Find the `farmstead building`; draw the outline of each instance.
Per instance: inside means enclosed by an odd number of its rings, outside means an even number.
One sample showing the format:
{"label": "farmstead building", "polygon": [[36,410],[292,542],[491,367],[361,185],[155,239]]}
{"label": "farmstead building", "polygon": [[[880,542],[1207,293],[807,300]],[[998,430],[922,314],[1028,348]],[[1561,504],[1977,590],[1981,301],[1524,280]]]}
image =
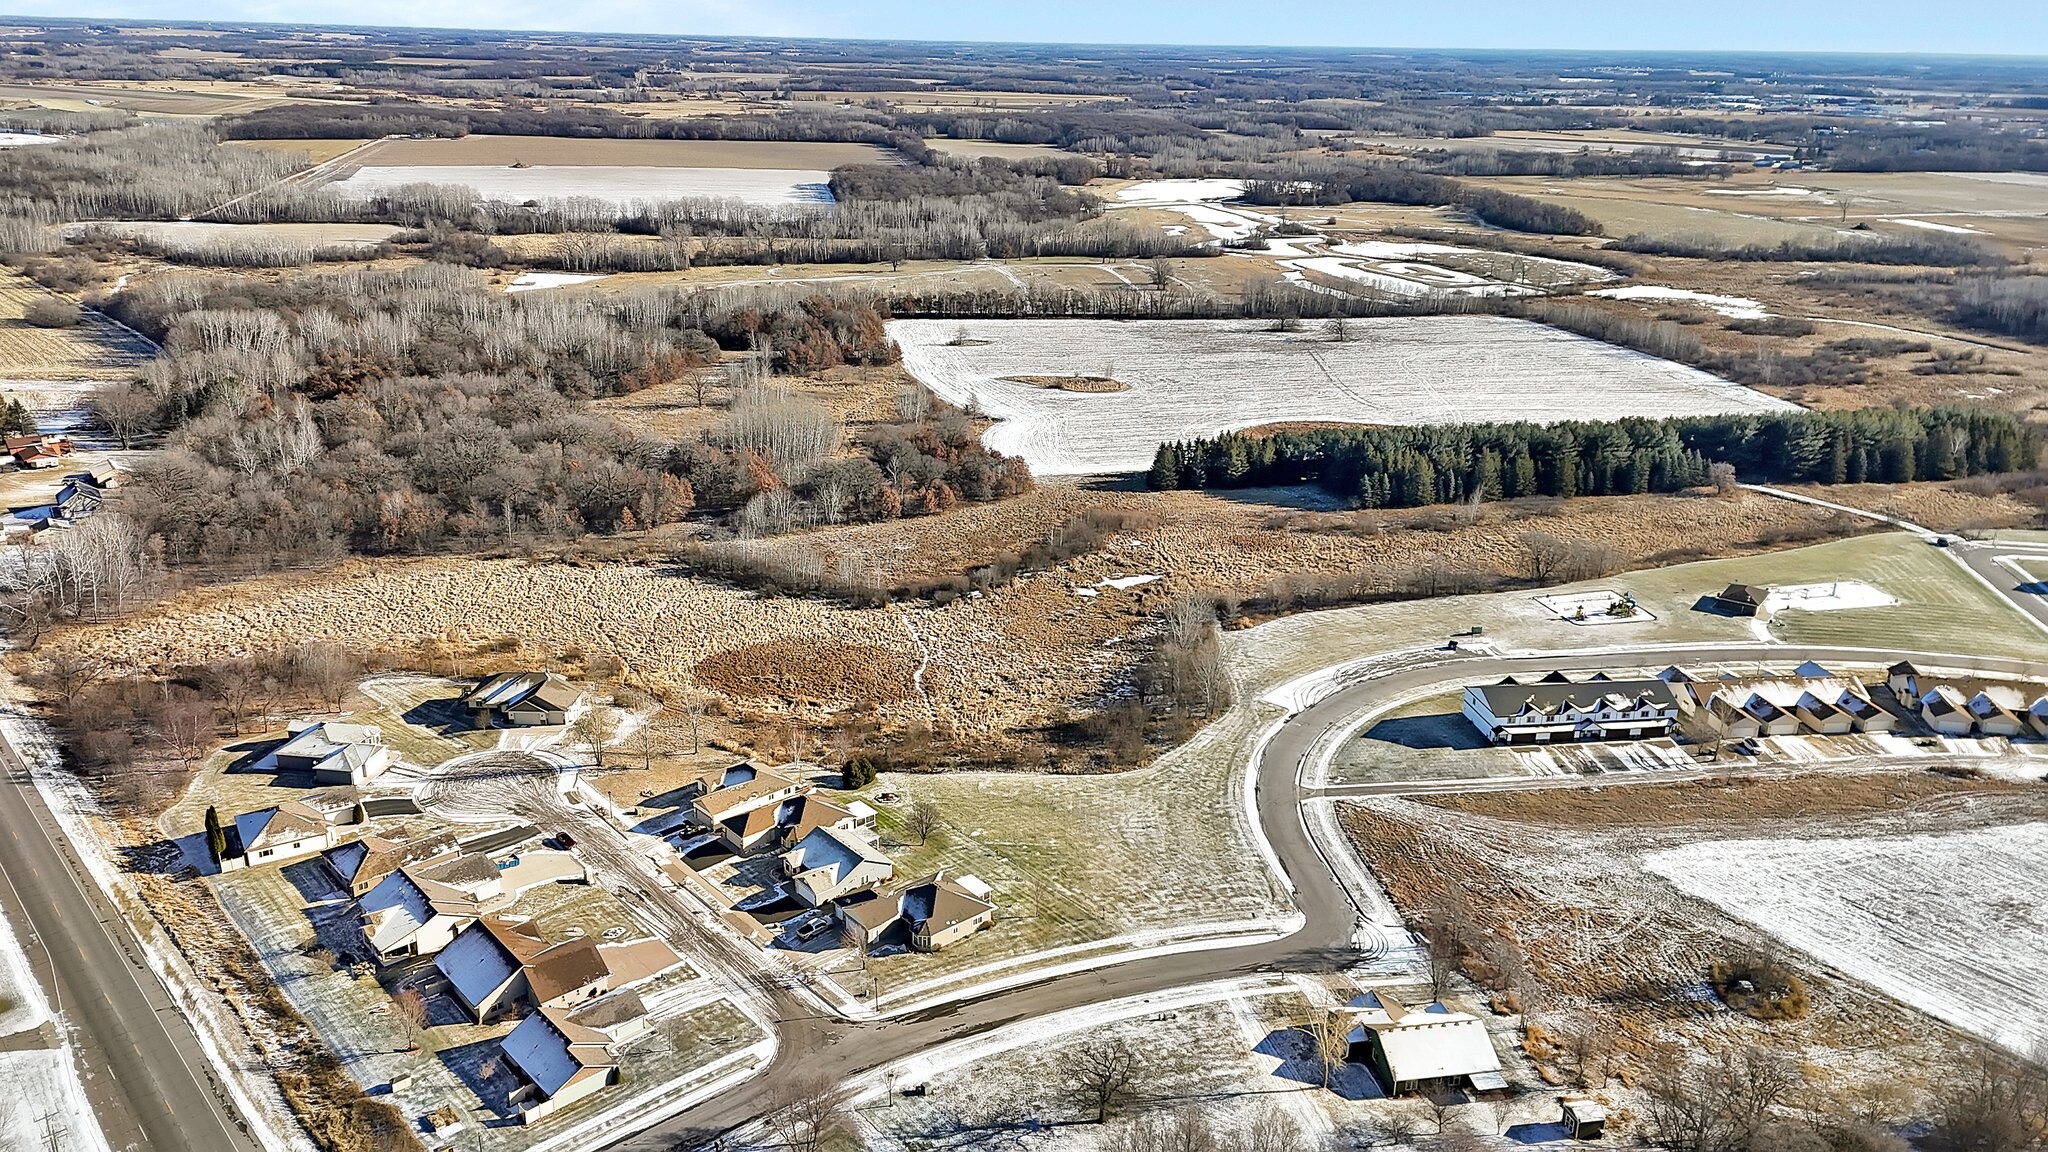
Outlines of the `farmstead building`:
{"label": "farmstead building", "polygon": [[1678,720],[1680,707],[1669,683],[1659,679],[1618,681],[1598,679],[1576,684],[1557,673],[1531,684],[1511,677],[1497,684],[1467,687],[1462,713],[1490,741],[1501,744],[1529,744],[1602,739],[1627,739],[1668,736]]}

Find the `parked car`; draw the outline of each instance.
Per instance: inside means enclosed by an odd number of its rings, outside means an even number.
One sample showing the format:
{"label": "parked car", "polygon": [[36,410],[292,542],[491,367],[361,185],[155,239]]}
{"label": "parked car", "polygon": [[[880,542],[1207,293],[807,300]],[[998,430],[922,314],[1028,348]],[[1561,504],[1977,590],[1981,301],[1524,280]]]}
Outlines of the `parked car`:
{"label": "parked car", "polygon": [[833,924],[830,919],[822,916],[813,916],[797,926],[793,934],[797,941],[806,942],[813,940],[831,930]]}
{"label": "parked car", "polygon": [[565,829],[557,833],[555,839],[556,846],[562,850],[569,850],[575,847],[576,842],[573,836]]}

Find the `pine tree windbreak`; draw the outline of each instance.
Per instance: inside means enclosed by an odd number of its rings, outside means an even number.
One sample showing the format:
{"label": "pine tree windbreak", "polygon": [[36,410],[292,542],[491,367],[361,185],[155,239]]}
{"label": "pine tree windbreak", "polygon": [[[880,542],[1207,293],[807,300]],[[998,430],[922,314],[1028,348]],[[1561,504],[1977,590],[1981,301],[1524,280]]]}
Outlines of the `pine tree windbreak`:
{"label": "pine tree windbreak", "polygon": [[1780,483],[1845,483],[1941,480],[2034,467],[2043,451],[2040,435],[2007,413],[1964,408],[1904,409],[1872,408],[1841,412],[1803,412],[1589,422],[1482,424],[1400,427],[1336,427],[1265,434],[1235,433],[1161,446],[1146,479],[1154,490],[1316,484],[1363,507],[1412,507],[1461,502],[1478,493],[1486,499],[1670,492],[1708,484],[1713,463],[1730,463],[1745,480]]}

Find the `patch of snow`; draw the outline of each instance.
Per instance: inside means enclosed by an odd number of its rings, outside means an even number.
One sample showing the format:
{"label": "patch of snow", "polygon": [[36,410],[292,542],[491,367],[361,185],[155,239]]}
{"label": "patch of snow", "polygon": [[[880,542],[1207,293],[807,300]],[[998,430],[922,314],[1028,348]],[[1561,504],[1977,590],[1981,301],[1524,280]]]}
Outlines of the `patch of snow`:
{"label": "patch of snow", "polygon": [[39,983],[34,978],[25,952],[5,915],[0,913],[0,1038],[38,1027],[50,1018],[50,1012]]}
{"label": "patch of snow", "polygon": [[2048,906],[2039,897],[2048,887],[2048,823],[1905,836],[1716,841],[1649,853],[1644,866],[1671,883],[1902,1002],[2023,1055],[2036,1052],[2048,1035]]}
{"label": "patch of snow", "polygon": [[1662,286],[1632,285],[1623,287],[1592,290],[1586,295],[1626,300],[1674,300],[1701,304],[1724,316],[1735,319],[1764,319],[1771,315],[1761,303],[1751,299]]}
{"label": "patch of snow", "polygon": [[1917,229],[1964,235],[1984,235],[1982,230],[1964,226],[1953,225],[1910,218],[1887,218],[1887,222],[1893,223]]}
{"label": "patch of snow", "polygon": [[1899,603],[1897,599],[1868,584],[1858,581],[1849,580],[1816,584],[1773,586],[1762,607],[1771,612],[1793,609],[1819,611],[1893,606]]}
{"label": "patch of snow", "polygon": [[11,131],[0,131],[0,148],[9,148],[52,144],[60,142],[65,138],[33,132]]}
{"label": "patch of snow", "polygon": [[1102,579],[1096,586],[1110,588],[1118,590],[1126,590],[1159,580],[1162,576],[1155,574],[1146,574],[1137,576]]}
{"label": "patch of snow", "polygon": [[[0,1052],[0,1085],[5,1085],[7,1107],[0,1109],[0,1148],[58,1148],[68,1152],[108,1152],[109,1146],[85,1096],[68,1047]],[[54,1144],[46,1143],[46,1130],[58,1137]]]}
{"label": "patch of snow", "polygon": [[1816,190],[1802,187],[1787,186],[1783,187],[1730,189],[1708,189],[1705,194],[1742,197],[1788,196],[1793,197],[1821,196]]}
{"label": "patch of snow", "polygon": [[1329,251],[1334,254],[1372,260],[1400,260],[1418,256],[1469,253],[1476,250],[1470,248],[1440,244],[1413,242],[1353,241],[1332,246]]}
{"label": "patch of snow", "polygon": [[1247,181],[1232,179],[1165,179],[1141,181],[1119,191],[1116,195],[1117,202],[1129,204],[1176,204],[1234,200],[1244,196]]}
{"label": "patch of snow", "polygon": [[589,283],[606,279],[605,275],[544,272],[528,272],[520,275],[507,285],[505,292],[509,294]]}
{"label": "patch of snow", "polygon": [[[1522,295],[1536,291],[1530,288],[1487,281],[1479,277],[1469,277],[1471,284],[1451,284],[1440,281],[1430,282],[1363,268],[1341,258],[1319,257],[1288,262],[1289,267],[1363,284],[1402,296],[1420,297],[1433,295],[1494,296]],[[1389,267],[1420,268],[1424,265],[1390,265]],[[1440,274],[1449,270],[1435,269]]]}

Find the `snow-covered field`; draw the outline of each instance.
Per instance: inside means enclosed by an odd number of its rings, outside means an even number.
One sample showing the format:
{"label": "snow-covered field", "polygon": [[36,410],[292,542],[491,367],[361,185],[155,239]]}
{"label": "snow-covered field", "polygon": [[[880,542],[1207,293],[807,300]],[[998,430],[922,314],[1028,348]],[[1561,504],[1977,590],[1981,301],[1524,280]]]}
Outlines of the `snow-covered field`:
{"label": "snow-covered field", "polygon": [[1629,615],[1615,615],[1610,611],[1623,598],[1615,592],[1602,590],[1592,592],[1537,596],[1537,602],[1564,621],[1581,625],[1603,625],[1654,622],[1658,617],[1638,605]]}
{"label": "snow-covered field", "polygon": [[812,170],[622,166],[533,165],[525,168],[478,165],[407,165],[363,167],[329,186],[342,192],[366,197],[409,184],[463,185],[474,189],[481,198],[509,202],[579,198],[602,200],[622,209],[636,203],[698,198],[742,200],[759,206],[833,204],[829,172]]}
{"label": "snow-covered field", "polygon": [[[1520,320],[1463,316],[1353,321],[1354,339],[1339,344],[1316,333],[1275,334],[1258,322],[1045,320],[895,321],[888,327],[910,373],[952,404],[976,408],[999,421],[984,437],[990,448],[1023,457],[1037,474],[1095,474],[1147,468],[1159,444],[1283,420],[1407,425],[1502,420],[1551,421],[1629,415],[1656,416],[1787,410],[1794,406],[1694,369]],[[1106,374],[1128,386],[1123,392],[1083,394],[1013,383],[1009,377]],[[953,343],[963,329],[969,341]]]}
{"label": "snow-covered field", "polygon": [[1705,842],[1648,854],[1644,865],[1681,889],[1771,933],[1789,945],[1941,1020],[2025,1054],[2048,1040],[2048,902],[2048,824],[2033,823],[1960,832],[1899,837]]}
{"label": "snow-covered field", "polygon": [[603,275],[587,274],[539,272],[525,272],[506,285],[505,291],[509,294],[589,283],[605,279]]}
{"label": "snow-covered field", "polygon": [[60,142],[63,138],[34,132],[0,131],[0,148],[6,148],[52,144]]}
{"label": "snow-covered field", "polygon": [[1661,286],[1643,285],[1632,285],[1624,287],[1589,291],[1587,295],[1627,300],[1666,300],[1701,304],[1724,316],[1735,319],[1763,319],[1770,315],[1761,303],[1751,299]]}
{"label": "snow-covered field", "polygon": [[1982,230],[1974,228],[1911,218],[1898,217],[1900,218],[1889,218],[1888,222],[1917,229],[1964,235],[1984,235]]}

